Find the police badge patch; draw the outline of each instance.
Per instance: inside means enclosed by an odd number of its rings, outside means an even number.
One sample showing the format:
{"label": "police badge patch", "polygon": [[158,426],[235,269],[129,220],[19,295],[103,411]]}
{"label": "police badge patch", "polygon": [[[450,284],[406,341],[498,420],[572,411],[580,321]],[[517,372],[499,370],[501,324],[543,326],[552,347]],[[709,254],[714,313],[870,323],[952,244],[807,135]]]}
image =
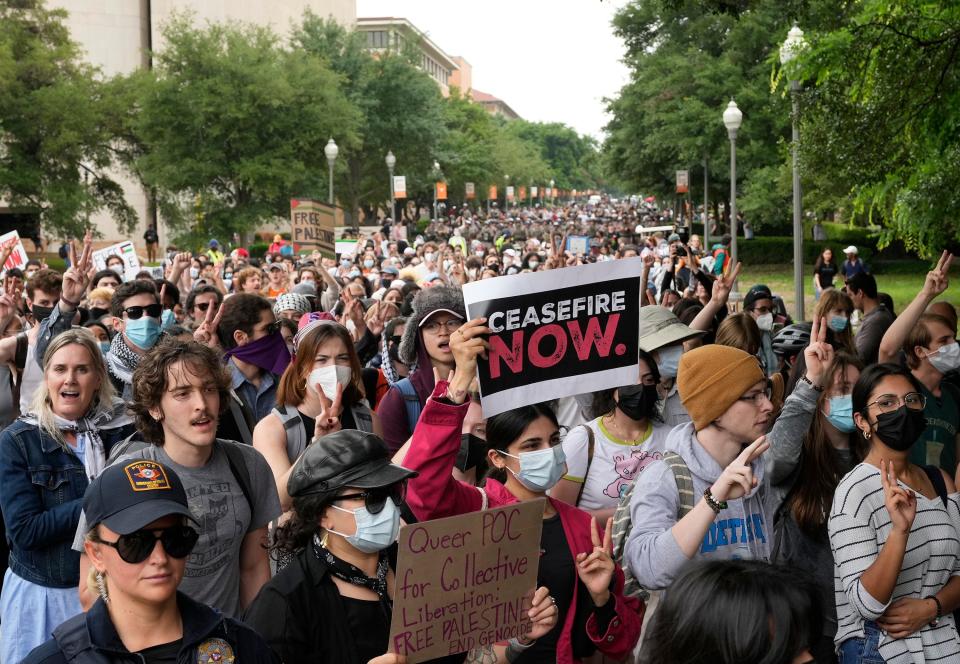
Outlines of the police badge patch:
{"label": "police badge patch", "polygon": [[203,642],[198,648],[197,664],[233,664],[235,659],[234,653],[229,643],[223,639],[215,638]]}

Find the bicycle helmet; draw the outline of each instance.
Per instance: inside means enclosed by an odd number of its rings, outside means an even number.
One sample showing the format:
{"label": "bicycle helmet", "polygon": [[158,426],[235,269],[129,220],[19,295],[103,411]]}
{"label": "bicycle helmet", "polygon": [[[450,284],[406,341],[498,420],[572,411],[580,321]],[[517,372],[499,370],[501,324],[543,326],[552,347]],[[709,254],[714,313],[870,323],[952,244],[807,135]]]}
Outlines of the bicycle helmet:
{"label": "bicycle helmet", "polygon": [[772,340],[772,347],[775,354],[782,357],[791,357],[800,353],[810,343],[811,337],[811,323],[807,322],[802,322],[786,326],[776,333]]}

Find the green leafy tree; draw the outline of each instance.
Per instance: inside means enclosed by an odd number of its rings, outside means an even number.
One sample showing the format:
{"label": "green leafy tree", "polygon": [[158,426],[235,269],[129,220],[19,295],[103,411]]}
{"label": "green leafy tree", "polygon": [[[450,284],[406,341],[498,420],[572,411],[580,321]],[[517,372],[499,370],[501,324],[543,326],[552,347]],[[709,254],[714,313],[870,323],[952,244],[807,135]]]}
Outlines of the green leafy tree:
{"label": "green leafy tree", "polygon": [[294,48],[326,63],[342,78],[344,92],[359,114],[355,141],[341,148],[337,174],[337,186],[351,214],[363,207],[368,215],[373,213],[373,207],[390,199],[390,184],[384,159],[389,150],[397,157],[396,175],[406,175],[408,192],[426,195],[432,185],[431,169],[445,135],[444,130],[442,98],[435,82],[415,65],[415,56],[412,45],[405,50],[382,52],[375,57],[366,49],[365,34],[348,31],[333,21],[308,13],[302,25],[293,35]]}
{"label": "green leafy tree", "polygon": [[340,81],[327,64],[297,49],[283,49],[276,35],[264,28],[231,23],[195,28],[188,16],[178,16],[164,28],[164,49],[154,55],[155,70],[140,85],[139,111],[132,119],[135,148],[134,166],[147,185],[155,188],[165,221],[185,239],[197,242],[210,237],[229,238],[233,233],[249,231],[274,217],[287,217],[291,195],[325,198],[327,164],[322,148],[333,134],[345,151],[358,144],[358,114],[341,91]]}
{"label": "green leafy tree", "polygon": [[66,14],[63,10],[47,10],[41,0],[0,0],[0,128],[0,195],[10,207],[38,213],[47,233],[73,237],[82,235],[89,214],[105,208],[117,219],[121,227],[129,230],[136,222],[135,212],[125,201],[122,188],[112,175],[110,168],[117,160],[113,139],[122,121],[112,87],[102,82],[96,69],[83,63],[78,46],[71,41],[64,21]]}
{"label": "green leafy tree", "polygon": [[802,158],[807,171],[819,173],[823,182],[841,195],[848,195],[854,210],[884,224],[881,245],[899,238],[909,248],[928,256],[938,254],[943,246],[956,246],[960,231],[960,198],[955,191],[960,172],[960,7],[954,3],[919,3],[906,0],[869,0],[854,4],[855,12],[845,24],[807,35],[813,46],[802,58],[796,75],[808,81],[803,126]]}

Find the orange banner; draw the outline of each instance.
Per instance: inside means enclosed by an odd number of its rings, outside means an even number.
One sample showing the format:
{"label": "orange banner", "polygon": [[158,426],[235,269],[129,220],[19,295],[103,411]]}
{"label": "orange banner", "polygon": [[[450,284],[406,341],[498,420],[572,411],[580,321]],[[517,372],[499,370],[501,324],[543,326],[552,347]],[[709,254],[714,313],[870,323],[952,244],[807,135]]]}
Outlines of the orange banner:
{"label": "orange banner", "polygon": [[442,182],[437,182],[435,186],[436,186],[436,200],[447,200],[447,188],[446,183]]}
{"label": "orange banner", "polygon": [[522,200],[526,199],[527,195],[527,191],[525,186],[520,186],[519,189],[519,199]]}
{"label": "orange banner", "polygon": [[488,193],[488,199],[491,200],[495,200],[497,197],[497,186],[492,184],[489,188]]}

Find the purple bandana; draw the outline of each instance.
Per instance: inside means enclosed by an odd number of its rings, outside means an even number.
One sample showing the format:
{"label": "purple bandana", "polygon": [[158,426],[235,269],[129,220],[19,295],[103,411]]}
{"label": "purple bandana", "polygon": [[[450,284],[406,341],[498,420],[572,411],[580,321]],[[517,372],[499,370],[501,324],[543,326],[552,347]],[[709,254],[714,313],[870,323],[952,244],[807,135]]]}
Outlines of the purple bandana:
{"label": "purple bandana", "polygon": [[275,332],[250,343],[227,350],[225,354],[258,367],[271,373],[281,375],[291,362],[291,356],[282,336],[279,332]]}

